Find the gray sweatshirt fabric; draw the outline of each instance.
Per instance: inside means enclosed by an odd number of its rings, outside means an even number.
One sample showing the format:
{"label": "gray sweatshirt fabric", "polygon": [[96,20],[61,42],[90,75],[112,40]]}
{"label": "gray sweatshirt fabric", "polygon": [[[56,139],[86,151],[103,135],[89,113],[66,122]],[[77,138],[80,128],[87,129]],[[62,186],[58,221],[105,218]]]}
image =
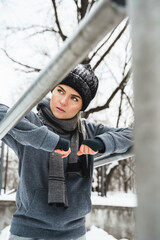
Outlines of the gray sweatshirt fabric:
{"label": "gray sweatshirt fabric", "polygon": [[[32,238],[54,240],[64,240],[75,239],[82,236],[86,233],[85,221],[85,217],[91,210],[91,202],[90,198],[91,194],[92,176],[89,178],[83,178],[79,175],[73,173],[66,177],[66,183],[69,206],[68,208],[58,208],[54,205],[48,205],[48,164],[51,152],[55,149],[59,139],[58,135],[48,130],[48,127],[43,126],[38,116],[31,111],[1,140],[12,148],[19,158],[19,167],[18,169],[20,178],[16,196],[17,211],[13,214],[10,230],[12,234],[25,237]],[[101,124],[95,124],[83,119],[81,122],[86,139],[98,137],[102,140],[105,145],[105,150],[104,154],[122,153],[127,151],[133,144],[132,130],[129,128],[110,128]],[[0,104],[0,121],[2,120],[8,110],[7,106]],[[93,156],[89,155],[91,162],[92,173],[94,162]],[[64,160],[64,169],[67,170],[67,157]],[[63,137],[70,139],[69,135]]]}

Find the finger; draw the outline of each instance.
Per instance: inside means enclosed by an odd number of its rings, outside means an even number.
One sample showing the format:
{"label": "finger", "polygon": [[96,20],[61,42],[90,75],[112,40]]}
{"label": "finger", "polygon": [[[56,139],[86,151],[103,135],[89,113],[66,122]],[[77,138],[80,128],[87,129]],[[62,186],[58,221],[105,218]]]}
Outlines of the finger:
{"label": "finger", "polygon": [[64,151],[60,149],[57,149],[53,151],[56,153],[63,154]]}
{"label": "finger", "polygon": [[71,152],[71,148],[70,147],[68,151],[64,151],[62,155],[62,158],[66,158]]}
{"label": "finger", "polygon": [[98,153],[98,151],[95,151],[91,149],[91,148],[86,145],[82,144],[78,153],[76,154],[79,156],[83,154],[85,154],[86,156],[86,154],[90,155],[94,155]]}
{"label": "finger", "polygon": [[93,155],[97,153],[98,152],[96,152],[89,147],[87,147],[86,150],[87,154]]}
{"label": "finger", "polygon": [[92,154],[92,152],[93,150],[86,145],[82,144],[80,147],[80,149],[77,153],[78,156],[85,154],[85,155],[88,154]]}
{"label": "finger", "polygon": [[80,151],[78,151],[77,154],[79,156],[83,155],[84,154]]}
{"label": "finger", "polygon": [[77,153],[78,156],[85,154],[84,153],[85,144],[84,146],[83,143],[80,147],[79,151]]}
{"label": "finger", "polygon": [[69,150],[65,151],[60,149],[56,149],[55,152],[63,154],[70,153],[71,151],[70,147]]}
{"label": "finger", "polygon": [[84,154],[91,154],[89,153],[93,150],[91,149],[86,145],[82,144],[80,148],[81,153]]}
{"label": "finger", "polygon": [[83,143],[80,147],[80,149],[79,149],[82,154],[85,153],[85,145]]}
{"label": "finger", "polygon": [[98,153],[96,152],[86,145],[82,144],[80,147],[80,149],[77,154],[78,155],[86,154],[84,155],[88,154],[92,154],[91,155]]}
{"label": "finger", "polygon": [[92,151],[94,150],[90,151],[89,155],[90,153],[90,155],[94,155],[98,153],[98,151]]}

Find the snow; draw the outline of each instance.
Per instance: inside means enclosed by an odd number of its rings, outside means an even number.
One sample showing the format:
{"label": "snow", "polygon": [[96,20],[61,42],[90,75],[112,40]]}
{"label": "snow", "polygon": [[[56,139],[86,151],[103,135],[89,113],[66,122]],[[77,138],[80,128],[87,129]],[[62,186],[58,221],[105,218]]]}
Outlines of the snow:
{"label": "snow", "polygon": [[119,161],[114,161],[113,163],[109,164],[108,168],[107,169],[106,174],[109,175],[109,174],[112,169],[113,168],[119,164]]}
{"label": "snow", "polygon": [[[98,228],[97,227],[93,225],[90,230],[90,231],[87,232],[86,236],[86,240],[99,240],[97,239],[102,240],[118,240],[115,238],[111,235],[110,235],[102,229]],[[0,240],[8,240],[9,236],[9,234],[10,226],[6,226],[8,227],[4,228],[0,234]],[[120,239],[123,240],[128,240],[126,239]]]}
{"label": "snow", "polygon": [[90,231],[87,232],[86,237],[87,240],[99,240],[97,239],[104,240],[116,240],[116,238],[115,238],[111,235],[108,234],[108,233],[101,229],[94,226],[92,226],[90,230]]}
{"label": "snow", "polygon": [[0,234],[0,240],[8,240],[10,232],[9,233],[10,227],[11,226],[8,226],[2,230]]}
{"label": "snow", "polygon": [[15,201],[16,197],[16,193],[14,189],[10,191],[9,191],[6,193],[5,194],[2,189],[2,192],[1,190],[0,201]]}
{"label": "snow", "polygon": [[112,206],[127,207],[137,207],[137,199],[136,194],[132,193],[113,192],[109,192],[107,193],[107,197],[102,197],[98,196],[96,192],[93,192],[91,198],[93,206],[94,205]]}

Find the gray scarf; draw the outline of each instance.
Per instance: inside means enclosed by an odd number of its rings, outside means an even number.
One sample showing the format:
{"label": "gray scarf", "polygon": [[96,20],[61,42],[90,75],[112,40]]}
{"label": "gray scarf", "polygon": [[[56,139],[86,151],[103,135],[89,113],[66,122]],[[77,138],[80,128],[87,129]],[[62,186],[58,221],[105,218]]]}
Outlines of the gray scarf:
{"label": "gray scarf", "polygon": [[[78,123],[77,114],[74,118],[70,119],[57,119],[52,113],[49,104],[50,100],[46,99],[39,103],[37,107],[38,111],[38,115],[44,125],[46,125],[49,129],[50,130],[58,134],[66,134],[70,133],[71,137],[70,142],[71,142],[70,146],[72,150],[69,156],[68,155],[67,173],[76,173],[82,176],[82,172],[86,173],[86,166],[85,168],[86,161],[84,161],[84,164],[83,168],[80,159],[82,159],[77,156],[77,154],[79,147],[79,138]],[[48,204],[51,204],[56,203],[57,206],[61,206],[68,207],[67,193],[66,186],[64,170],[64,164],[63,159],[62,159],[60,154],[58,154],[53,151],[50,156],[49,162],[49,166],[48,197]],[[84,160],[84,155],[82,160]],[[87,160],[87,164],[88,166],[88,162]]]}

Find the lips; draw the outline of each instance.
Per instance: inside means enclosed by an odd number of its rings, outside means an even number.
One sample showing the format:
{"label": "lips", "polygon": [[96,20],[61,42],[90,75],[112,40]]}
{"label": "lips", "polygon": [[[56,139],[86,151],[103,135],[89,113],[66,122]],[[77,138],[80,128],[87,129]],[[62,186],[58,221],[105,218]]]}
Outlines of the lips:
{"label": "lips", "polygon": [[57,111],[63,113],[65,112],[62,108],[56,107]]}

